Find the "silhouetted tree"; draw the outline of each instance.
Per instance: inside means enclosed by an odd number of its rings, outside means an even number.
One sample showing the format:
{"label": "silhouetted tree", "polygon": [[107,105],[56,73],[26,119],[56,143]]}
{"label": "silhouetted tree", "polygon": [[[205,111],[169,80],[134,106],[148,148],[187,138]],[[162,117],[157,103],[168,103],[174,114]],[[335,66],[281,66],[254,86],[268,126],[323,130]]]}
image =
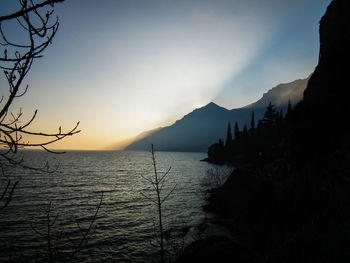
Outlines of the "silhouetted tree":
{"label": "silhouetted tree", "polygon": [[289,98],[288,103],[287,114],[290,113],[290,112],[292,109],[290,100]]}
{"label": "silhouetted tree", "polygon": [[231,126],[229,121],[228,126],[228,128],[227,133],[225,146],[226,148],[230,148],[232,144],[233,139],[232,141]]}
{"label": "silhouetted tree", "polygon": [[274,106],[271,102],[270,102],[268,107],[267,107],[262,120],[261,119],[263,127],[271,127],[275,126],[278,120],[279,116],[279,115]]}
{"label": "silhouetted tree", "polygon": [[283,111],[284,110],[280,109],[277,120],[276,124],[278,125],[276,126],[281,126],[283,122],[284,118],[283,115]]}
{"label": "silhouetted tree", "polygon": [[245,139],[248,135],[248,132],[247,125],[244,125],[242,134],[244,138],[245,136]]}
{"label": "silhouetted tree", "polygon": [[[58,132],[50,133],[30,130],[30,127],[37,115],[37,111],[34,112],[31,118],[24,120],[22,111],[15,113],[11,112],[11,107],[16,99],[24,95],[28,89],[28,84],[23,88],[24,79],[28,73],[34,61],[42,56],[43,52],[52,41],[58,29],[58,18],[52,19],[54,4],[65,0],[49,0],[38,3],[34,3],[33,1],[19,0],[18,10],[11,14],[0,17],[0,69],[4,71],[5,82],[8,86],[8,94],[3,94],[0,98],[0,175],[5,176],[4,172],[6,167],[18,166],[35,170],[49,172],[53,171],[47,164],[41,168],[29,166],[23,163],[23,157],[18,153],[18,149],[23,148],[35,148],[39,147],[49,152],[53,152],[46,147],[50,144],[56,142],[79,132],[78,127],[79,123],[72,129],[65,132],[59,127]],[[2,201],[7,193],[8,196],[6,200],[10,200],[14,189],[17,183],[13,183],[11,191],[9,184],[5,189],[2,195]],[[11,41],[8,35],[17,31],[24,37],[16,42]],[[7,22],[12,27],[6,27]],[[6,201],[3,206],[7,206],[8,202]],[[0,90],[5,93],[5,88]]]}
{"label": "silhouetted tree", "polygon": [[262,128],[262,121],[260,120],[259,119],[256,129],[259,130]]}
{"label": "silhouetted tree", "polygon": [[288,122],[290,120],[292,113],[292,109],[293,111],[291,104],[290,99],[288,102],[288,106],[286,116],[285,114],[285,118]]}
{"label": "silhouetted tree", "polygon": [[292,110],[290,99],[289,98],[288,104],[287,113],[286,112],[286,117],[287,119],[290,114]]}
{"label": "silhouetted tree", "polygon": [[251,134],[254,134],[255,130],[255,118],[254,111],[252,111],[251,118],[251,127],[250,128]]}
{"label": "silhouetted tree", "polygon": [[175,189],[177,185],[175,184],[171,190],[163,197],[162,192],[164,185],[165,180],[168,175],[171,169],[171,167],[165,172],[161,175],[157,169],[156,161],[155,156],[153,144],[151,146],[151,151],[153,167],[153,176],[148,177],[141,175],[144,179],[150,183],[155,191],[156,195],[156,200],[142,192],[141,193],[144,197],[156,205],[157,209],[158,217],[159,239],[160,257],[160,263],[165,262],[165,258],[164,237],[164,231],[162,211],[162,206],[164,202],[168,199]]}
{"label": "silhouetted tree", "polygon": [[239,126],[237,121],[235,122],[234,131],[234,140],[237,141],[238,141],[239,137]]}
{"label": "silhouetted tree", "polygon": [[209,146],[207,154],[208,154],[208,159],[210,162],[217,163],[222,163],[225,157],[225,148],[222,139],[219,139],[218,143],[215,143],[210,146]]}

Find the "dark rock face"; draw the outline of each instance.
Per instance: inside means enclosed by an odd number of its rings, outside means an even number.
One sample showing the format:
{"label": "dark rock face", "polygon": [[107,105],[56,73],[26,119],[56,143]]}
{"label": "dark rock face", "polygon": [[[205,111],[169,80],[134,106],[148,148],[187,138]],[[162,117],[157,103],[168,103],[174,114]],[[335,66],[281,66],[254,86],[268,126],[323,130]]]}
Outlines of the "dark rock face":
{"label": "dark rock face", "polygon": [[307,161],[313,158],[317,162],[327,161],[334,152],[338,151],[347,152],[350,146],[348,122],[350,114],[349,99],[350,89],[348,64],[350,60],[350,21],[349,17],[350,11],[350,1],[346,0],[333,0],[331,4],[328,6],[326,14],[322,17],[320,24],[320,49],[319,62],[308,83],[308,85],[304,93],[303,101],[296,106],[291,118],[291,131],[292,135],[289,137],[291,148],[296,147],[294,157],[299,156],[296,161],[299,162]]}
{"label": "dark rock face", "polygon": [[[350,15],[350,0],[333,0],[320,23],[320,54],[319,63],[310,79],[302,101],[295,108],[286,119],[286,129],[281,141],[264,151],[260,159],[246,157],[244,164],[234,171],[222,187],[212,192],[206,209],[226,217],[233,219],[232,227],[240,237],[239,241],[259,256],[256,262],[350,262],[348,247],[350,243],[350,228],[348,223],[350,219],[350,193],[349,189],[350,175],[350,136],[349,119],[350,109],[349,102],[348,66],[350,55]],[[268,138],[264,136],[258,139]]]}
{"label": "dark rock face", "polygon": [[349,18],[350,12],[350,1],[346,0],[335,0],[328,6],[326,14],[321,18],[319,31],[320,37],[320,49],[319,62],[309,81],[308,86],[304,93],[304,104],[308,107],[312,107],[312,111],[320,111],[327,114],[327,112],[342,114],[349,113],[350,109],[347,104],[349,99],[347,95],[350,94],[349,79],[349,73],[348,66],[350,58],[350,22]]}

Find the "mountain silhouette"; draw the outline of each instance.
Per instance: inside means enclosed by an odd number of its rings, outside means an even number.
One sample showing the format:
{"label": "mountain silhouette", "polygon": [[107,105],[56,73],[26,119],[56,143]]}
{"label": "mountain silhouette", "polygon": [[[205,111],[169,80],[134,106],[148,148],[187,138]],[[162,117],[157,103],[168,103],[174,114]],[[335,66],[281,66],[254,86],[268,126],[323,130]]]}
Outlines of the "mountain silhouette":
{"label": "mountain silhouette", "polygon": [[263,113],[270,102],[286,112],[289,99],[293,105],[301,100],[309,78],[301,79],[288,83],[281,84],[271,89],[266,93],[256,102],[241,108],[233,109],[229,110],[212,102],[205,106],[194,110],[170,126],[145,132],[136,137],[135,141],[125,148],[127,150],[148,150],[151,144],[155,145],[156,150],[161,151],[196,151],[200,152],[207,151],[209,145],[221,139],[225,138],[229,121],[232,125],[237,121],[241,130],[245,124],[249,127],[252,110],[254,112],[256,122],[263,117]]}
{"label": "mountain silhouette", "polygon": [[299,79],[289,83],[280,84],[275,87],[271,89],[266,93],[263,94],[263,97],[256,102],[245,106],[252,109],[261,108],[265,108],[270,102],[277,107],[285,107],[288,103],[290,99],[291,104],[294,105],[301,101],[303,97],[303,93],[306,88],[307,83],[311,76],[305,79]]}

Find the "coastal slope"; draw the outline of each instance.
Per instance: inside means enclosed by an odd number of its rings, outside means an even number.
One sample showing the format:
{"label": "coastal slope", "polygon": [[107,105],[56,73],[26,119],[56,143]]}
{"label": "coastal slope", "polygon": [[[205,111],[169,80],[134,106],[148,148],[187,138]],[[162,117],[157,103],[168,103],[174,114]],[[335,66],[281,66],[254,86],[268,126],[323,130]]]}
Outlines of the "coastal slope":
{"label": "coastal slope", "polygon": [[252,112],[254,111],[256,122],[263,117],[263,113],[270,102],[285,113],[289,100],[293,106],[301,100],[309,78],[292,81],[294,82],[280,84],[268,91],[256,102],[241,108],[233,109],[229,110],[212,102],[205,106],[194,110],[170,126],[158,129],[137,139],[125,148],[127,150],[148,150],[153,143],[158,151],[183,151],[206,152],[210,144],[216,142],[220,139],[224,139],[226,135],[228,124],[234,125],[237,120],[241,130],[245,124],[249,127]]}

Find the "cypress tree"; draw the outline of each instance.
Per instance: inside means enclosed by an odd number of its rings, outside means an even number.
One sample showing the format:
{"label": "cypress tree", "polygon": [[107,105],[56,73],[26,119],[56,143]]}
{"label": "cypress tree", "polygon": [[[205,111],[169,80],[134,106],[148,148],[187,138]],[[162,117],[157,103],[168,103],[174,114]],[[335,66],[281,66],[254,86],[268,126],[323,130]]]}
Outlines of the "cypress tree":
{"label": "cypress tree", "polygon": [[289,115],[291,111],[292,110],[291,105],[290,99],[289,98],[288,104],[287,115]]}
{"label": "cypress tree", "polygon": [[259,119],[258,124],[256,128],[258,130],[262,128],[262,121],[260,120]]}
{"label": "cypress tree", "polygon": [[275,109],[273,104],[270,102],[268,107],[266,108],[266,112],[264,114],[264,118],[263,116],[262,122],[263,126],[267,127],[271,127],[275,125],[276,125],[277,122],[279,117],[278,113]]}
{"label": "cypress tree", "polygon": [[280,121],[283,120],[283,111],[281,108],[279,115],[279,119]]}
{"label": "cypress tree", "polygon": [[284,120],[283,114],[283,110],[281,109],[280,108],[280,112],[279,112],[276,124],[277,126],[281,126]]}
{"label": "cypress tree", "polygon": [[250,128],[251,134],[254,134],[255,130],[255,118],[254,111],[252,111],[251,118],[251,127]]}
{"label": "cypress tree", "polygon": [[243,132],[243,136],[246,137],[248,136],[248,132],[247,125],[244,125]]}
{"label": "cypress tree", "polygon": [[232,145],[232,140],[233,142],[232,137],[231,130],[230,121],[228,124],[228,127],[226,139],[225,147],[228,148]]}
{"label": "cypress tree", "polygon": [[234,139],[236,142],[239,138],[239,128],[237,120],[235,123],[234,130]]}

